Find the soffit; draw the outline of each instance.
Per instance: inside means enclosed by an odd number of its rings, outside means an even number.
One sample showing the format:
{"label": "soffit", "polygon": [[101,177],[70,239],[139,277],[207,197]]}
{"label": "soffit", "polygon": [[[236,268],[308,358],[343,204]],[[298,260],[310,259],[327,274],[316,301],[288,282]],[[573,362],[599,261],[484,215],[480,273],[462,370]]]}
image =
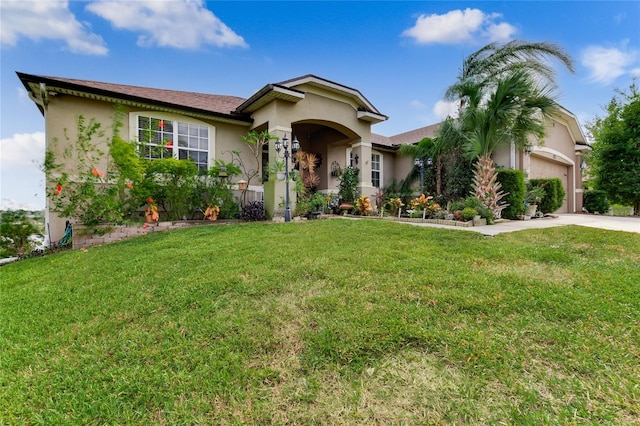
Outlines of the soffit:
{"label": "soffit", "polygon": [[237,113],[252,113],[256,111],[271,102],[277,99],[286,101],[296,103],[305,98],[304,92],[278,85],[269,84],[238,106],[236,110]]}

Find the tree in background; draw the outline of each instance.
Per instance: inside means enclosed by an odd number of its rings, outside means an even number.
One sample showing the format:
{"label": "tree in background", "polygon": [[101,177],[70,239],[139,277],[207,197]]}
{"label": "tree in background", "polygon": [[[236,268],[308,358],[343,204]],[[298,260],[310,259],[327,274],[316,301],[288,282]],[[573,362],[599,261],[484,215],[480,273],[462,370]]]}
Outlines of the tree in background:
{"label": "tree in background", "polygon": [[593,150],[589,158],[589,168],[595,188],[605,191],[611,202],[627,205],[633,205],[634,215],[640,215],[640,93],[634,81],[631,85],[628,92],[618,91],[614,96],[605,109],[607,114],[604,118],[597,117],[592,123],[587,126],[594,140],[592,146]]}
{"label": "tree in background", "polygon": [[21,258],[27,256],[35,247],[35,242],[34,237],[39,237],[43,236],[42,218],[38,218],[31,214],[23,210],[9,210],[1,212],[0,221],[0,258],[15,256]]}

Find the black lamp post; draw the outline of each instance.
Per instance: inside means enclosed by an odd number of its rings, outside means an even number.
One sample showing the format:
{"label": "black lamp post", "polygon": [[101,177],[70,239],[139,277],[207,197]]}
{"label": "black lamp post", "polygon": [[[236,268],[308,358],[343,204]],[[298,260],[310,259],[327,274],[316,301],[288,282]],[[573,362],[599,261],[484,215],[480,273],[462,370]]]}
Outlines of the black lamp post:
{"label": "black lamp post", "polygon": [[284,159],[285,165],[285,188],[286,192],[285,197],[285,222],[291,222],[291,213],[289,193],[289,158],[294,156],[300,148],[299,142],[295,136],[292,142],[290,152],[289,149],[289,141],[285,134],[282,141],[276,139],[275,145],[275,149],[279,157],[280,155],[280,151],[284,150],[282,158]]}
{"label": "black lamp post", "polygon": [[416,158],[414,161],[414,165],[420,168],[420,189],[422,195],[424,192],[424,169],[425,163],[424,165],[424,160],[420,158]]}

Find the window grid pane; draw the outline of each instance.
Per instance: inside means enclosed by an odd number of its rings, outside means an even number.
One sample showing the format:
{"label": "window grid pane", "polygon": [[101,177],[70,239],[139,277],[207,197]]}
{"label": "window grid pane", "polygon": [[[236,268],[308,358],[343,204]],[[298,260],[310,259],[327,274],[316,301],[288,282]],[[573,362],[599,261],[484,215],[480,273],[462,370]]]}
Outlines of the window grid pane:
{"label": "window grid pane", "polygon": [[371,159],[371,168],[372,172],[371,177],[373,186],[379,188],[381,185],[380,179],[381,175],[381,156],[378,154],[372,154]]}
{"label": "window grid pane", "polygon": [[[174,156],[173,148],[176,148],[176,155],[178,159],[189,159],[195,163],[200,171],[208,170],[209,131],[207,126],[139,116],[138,121],[138,141],[143,145],[142,150],[143,157],[148,159],[167,158]],[[174,136],[174,127],[177,131]]]}

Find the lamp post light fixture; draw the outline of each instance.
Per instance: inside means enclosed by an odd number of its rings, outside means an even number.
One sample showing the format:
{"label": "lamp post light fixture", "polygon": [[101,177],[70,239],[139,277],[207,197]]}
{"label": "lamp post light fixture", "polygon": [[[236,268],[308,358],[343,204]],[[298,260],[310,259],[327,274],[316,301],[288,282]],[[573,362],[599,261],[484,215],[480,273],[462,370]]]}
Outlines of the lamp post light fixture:
{"label": "lamp post light fixture", "polygon": [[414,165],[418,167],[419,167],[420,173],[420,189],[422,195],[424,192],[424,168],[425,164],[424,160],[420,158],[416,158],[414,161]]}
{"label": "lamp post light fixture", "polygon": [[285,164],[285,222],[291,222],[291,212],[289,192],[289,159],[295,155],[300,148],[300,144],[295,136],[291,144],[291,148],[289,151],[289,141],[286,135],[281,140],[275,140],[275,149],[279,157],[281,149],[283,152],[282,159],[283,157]]}

